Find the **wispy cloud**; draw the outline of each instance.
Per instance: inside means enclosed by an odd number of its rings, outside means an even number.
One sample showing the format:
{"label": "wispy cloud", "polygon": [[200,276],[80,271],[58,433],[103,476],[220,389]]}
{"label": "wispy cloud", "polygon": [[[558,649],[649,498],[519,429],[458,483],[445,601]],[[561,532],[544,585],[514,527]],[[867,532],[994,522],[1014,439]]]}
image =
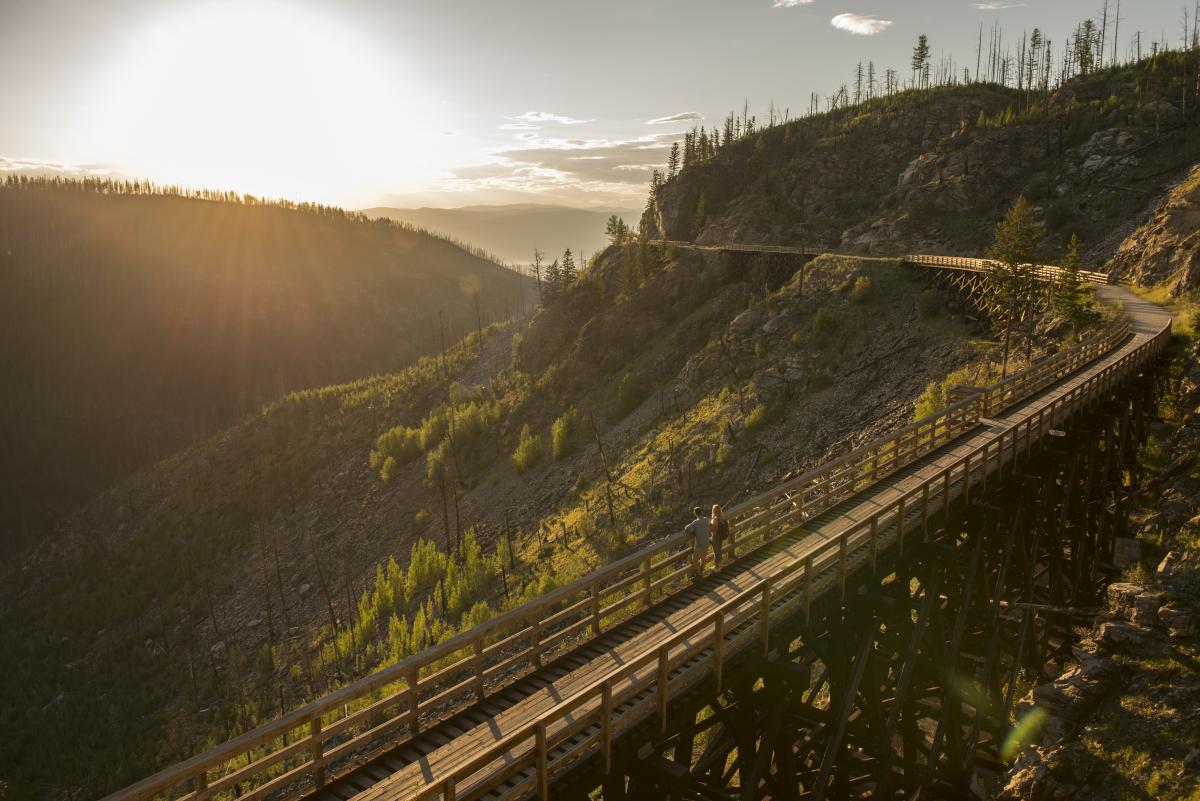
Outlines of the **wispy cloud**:
{"label": "wispy cloud", "polygon": [[689,111],[647,120],[645,124],[652,125],[660,125],[687,121],[700,120],[705,119],[701,113],[693,111]]}
{"label": "wispy cloud", "polygon": [[109,166],[98,164],[75,165],[17,158],[0,157],[0,173],[18,173],[36,175],[61,175],[71,177],[94,176],[107,177],[116,176],[116,171]]}
{"label": "wispy cloud", "polygon": [[511,122],[509,123],[505,123],[498,126],[500,130],[527,131],[533,131],[540,130],[542,126],[523,122]]}
{"label": "wispy cloud", "polygon": [[776,8],[787,8],[810,4],[814,2],[814,0],[774,0],[773,5]]}
{"label": "wispy cloud", "polygon": [[1013,8],[1023,7],[1027,5],[1026,3],[1014,3],[994,2],[977,2],[972,4],[973,9],[984,11],[995,11]]}
{"label": "wispy cloud", "polygon": [[555,114],[542,111],[529,111],[519,115],[507,118],[513,121],[534,124],[554,123],[564,125],[574,125],[592,122],[595,120],[589,119],[579,119],[564,115]]}
{"label": "wispy cloud", "polygon": [[858,35],[875,35],[881,33],[893,24],[893,20],[888,20],[873,16],[855,13],[843,13],[831,18],[831,24],[834,28]]}

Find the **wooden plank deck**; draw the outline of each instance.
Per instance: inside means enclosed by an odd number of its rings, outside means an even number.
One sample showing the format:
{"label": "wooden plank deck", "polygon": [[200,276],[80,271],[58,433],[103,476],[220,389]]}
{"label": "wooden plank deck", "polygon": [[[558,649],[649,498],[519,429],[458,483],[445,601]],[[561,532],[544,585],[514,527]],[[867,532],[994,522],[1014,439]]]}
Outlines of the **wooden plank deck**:
{"label": "wooden plank deck", "polygon": [[[706,620],[765,581],[784,575],[818,550],[925,487],[935,487],[937,509],[1001,470],[1043,432],[1030,433],[1035,418],[1041,428],[1042,414],[1155,336],[1170,321],[1167,313],[1117,287],[1099,287],[1102,297],[1123,303],[1134,332],[1124,344],[1031,399],[983,422],[980,427],[758,550],[744,556],[561,659],[546,674],[535,674],[488,699],[497,712],[464,712],[435,731],[448,734],[440,744],[420,737],[314,795],[324,801],[378,801],[442,796],[442,781],[458,772],[471,771],[452,782],[457,799],[522,797],[534,791],[540,777],[528,757],[539,742],[554,741],[553,753],[540,755],[561,770],[573,749],[577,758],[595,752],[599,739],[597,717],[599,698],[588,700],[498,757],[488,756],[505,738],[524,733],[534,722],[603,679],[671,643],[690,659],[672,669],[671,694],[682,691],[689,671],[701,679],[707,669],[705,635],[678,639],[677,634]],[[845,557],[852,569],[871,558],[869,543],[859,534],[850,540],[844,557],[825,548],[811,589],[814,596],[839,589],[833,560]],[[731,610],[731,620],[743,619],[725,632],[723,648],[726,659],[753,645],[757,633],[752,629],[753,599]],[[653,697],[645,690],[612,709],[611,737],[657,713]],[[901,526],[893,516],[876,544],[880,553],[920,523],[926,508],[900,506]],[[617,680],[612,693],[647,685],[657,667],[650,663]],[[799,599],[795,590],[770,599],[771,616],[796,614]],[[947,475],[970,454],[994,453],[948,482]]]}

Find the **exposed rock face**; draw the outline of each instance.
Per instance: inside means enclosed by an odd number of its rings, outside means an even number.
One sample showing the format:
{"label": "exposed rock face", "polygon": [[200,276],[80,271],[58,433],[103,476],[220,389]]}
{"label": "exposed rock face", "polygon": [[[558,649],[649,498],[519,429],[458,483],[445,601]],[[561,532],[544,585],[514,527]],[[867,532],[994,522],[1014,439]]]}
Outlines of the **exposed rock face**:
{"label": "exposed rock face", "polygon": [[1168,284],[1174,296],[1200,288],[1200,166],[1196,166],[1185,180],[1166,196],[1149,220],[1122,244],[1108,265],[1108,270],[1125,279],[1144,285]]}

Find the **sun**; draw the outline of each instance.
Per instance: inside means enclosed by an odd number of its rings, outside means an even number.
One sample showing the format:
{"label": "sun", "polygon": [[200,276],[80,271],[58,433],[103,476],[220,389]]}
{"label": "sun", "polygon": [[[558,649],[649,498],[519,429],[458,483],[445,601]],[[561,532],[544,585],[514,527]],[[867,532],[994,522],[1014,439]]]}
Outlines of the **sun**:
{"label": "sun", "polygon": [[133,32],[116,61],[97,75],[84,124],[98,158],[117,164],[122,171],[160,181],[235,190],[264,196],[330,200],[349,198],[379,183],[410,184],[431,180],[445,139],[437,130],[437,105],[393,53],[382,53],[371,41],[327,17],[273,3],[213,3],[162,16]]}

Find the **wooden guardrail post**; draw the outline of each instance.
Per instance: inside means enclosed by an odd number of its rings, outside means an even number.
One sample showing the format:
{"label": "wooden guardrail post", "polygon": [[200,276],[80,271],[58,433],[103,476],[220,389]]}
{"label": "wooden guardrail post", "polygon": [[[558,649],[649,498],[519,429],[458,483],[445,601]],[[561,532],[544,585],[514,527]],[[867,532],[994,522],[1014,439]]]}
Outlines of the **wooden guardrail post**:
{"label": "wooden guardrail post", "polygon": [[970,486],[970,471],[971,455],[969,452],[965,458],[964,462],[963,481],[964,484],[963,491],[964,502],[969,504]]}
{"label": "wooden guardrail post", "polygon": [[606,681],[601,688],[601,740],[602,772],[605,777],[611,773],[611,752],[613,707],[612,686],[610,681]]}
{"label": "wooden guardrail post", "polygon": [[646,608],[651,607],[651,576],[650,569],[651,559],[648,557],[641,562],[641,570],[643,574],[642,588],[643,598],[643,602]]}
{"label": "wooden guardrail post", "polygon": [[725,614],[723,610],[717,610],[714,624],[714,646],[713,651],[714,667],[714,680],[716,692],[720,693],[722,689],[722,680],[724,655],[725,619]]}
{"label": "wooden guardrail post", "polygon": [[902,494],[898,502],[897,521],[898,550],[902,555],[904,550],[905,530],[906,502],[906,496]]}
{"label": "wooden guardrail post", "polygon": [[760,624],[761,630],[760,634],[764,658],[768,656],[769,652],[770,603],[771,599],[771,582],[768,578],[763,584],[761,604],[761,620]]}
{"label": "wooden guardrail post", "polygon": [[657,709],[659,721],[659,737],[665,736],[667,729],[668,688],[669,672],[669,645],[659,647],[658,655],[656,687],[657,693]]}
{"label": "wooden guardrail post", "polygon": [[319,789],[325,786],[325,769],[323,761],[323,739],[321,735],[322,727],[321,718],[318,714],[310,721],[309,732],[311,744],[309,748],[312,765],[312,784],[315,789]]}
{"label": "wooden guardrail post", "polygon": [[536,668],[542,667],[541,660],[542,655],[541,642],[541,618],[540,613],[535,613],[531,625],[531,642],[530,646],[533,663]]}
{"label": "wooden guardrail post", "polygon": [[929,513],[929,498],[930,494],[929,483],[927,480],[922,486],[922,520],[923,538],[928,539]]}
{"label": "wooden guardrail post", "polygon": [[194,794],[196,798],[202,798],[207,796],[206,790],[208,786],[207,775],[207,770],[202,770],[193,778]]}
{"label": "wooden guardrail post", "polygon": [[806,626],[810,624],[811,618],[811,609],[813,582],[813,577],[812,573],[813,563],[811,556],[807,556],[804,561],[804,604],[805,622]]}
{"label": "wooden guardrail post", "polygon": [[537,780],[537,792],[539,801],[548,801],[549,797],[548,766],[548,752],[546,726],[545,722],[539,720],[535,725],[536,772]]}
{"label": "wooden guardrail post", "polygon": [[839,538],[838,557],[839,601],[844,603],[847,575],[847,537],[844,535]]}
{"label": "wooden guardrail post", "polygon": [[409,688],[409,712],[410,716],[409,725],[410,735],[415,738],[419,733],[419,667],[415,666],[410,670],[406,680]]}
{"label": "wooden guardrail post", "polygon": [[878,544],[878,515],[876,514],[870,518],[869,531],[869,565],[873,577],[876,573],[877,552]]}
{"label": "wooden guardrail post", "polygon": [[601,608],[600,603],[599,580],[592,582],[591,589],[592,623],[591,627],[594,635],[599,635],[601,628]]}
{"label": "wooden guardrail post", "polygon": [[475,687],[478,699],[482,701],[485,695],[484,676],[483,637],[480,635],[475,638],[473,645],[474,659],[476,664]]}
{"label": "wooden guardrail post", "polygon": [[441,792],[443,801],[456,801],[456,787],[454,777],[449,777],[442,783]]}

